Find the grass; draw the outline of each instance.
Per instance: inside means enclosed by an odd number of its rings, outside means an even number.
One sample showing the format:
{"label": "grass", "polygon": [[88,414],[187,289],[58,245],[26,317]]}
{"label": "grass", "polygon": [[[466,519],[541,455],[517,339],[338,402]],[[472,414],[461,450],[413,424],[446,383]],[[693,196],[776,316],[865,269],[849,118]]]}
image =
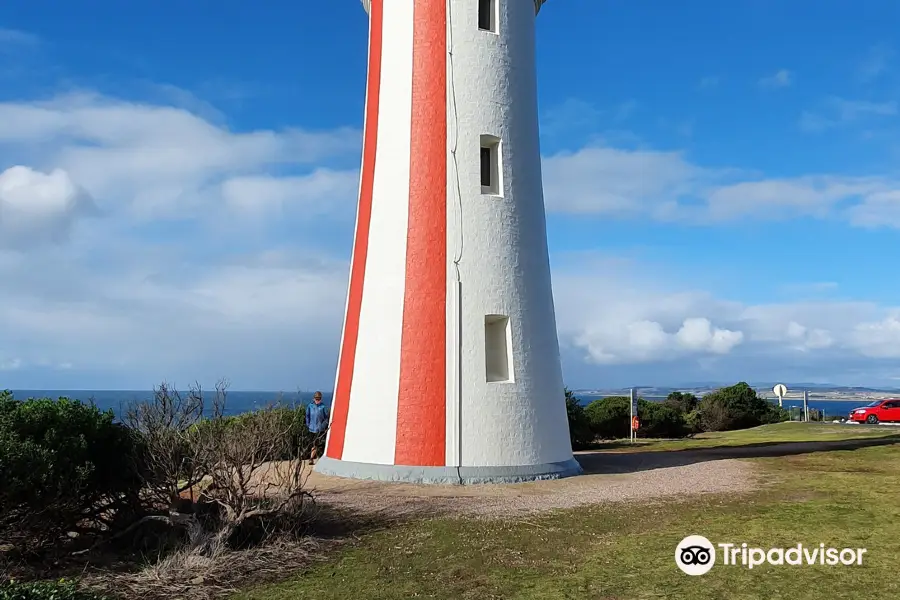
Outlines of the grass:
{"label": "grass", "polygon": [[900,435],[900,428],[888,426],[849,425],[825,423],[787,422],[738,431],[703,433],[692,438],[675,440],[637,439],[634,444],[627,440],[613,440],[599,443],[596,449],[612,451],[629,451],[636,448],[642,451],[664,451],[697,449],[715,447],[726,447],[793,442],[816,442],[879,438]]}
{"label": "grass", "polygon": [[[420,521],[368,535],[355,545],[293,580],[248,591],[238,596],[242,600],[267,600],[348,598],[567,599],[637,600],[671,598],[748,600],[753,599],[867,599],[900,597],[900,581],[895,572],[900,550],[900,444],[848,450],[822,452],[753,460],[774,484],[742,497],[707,496],[666,503],[607,505],[555,513],[519,521],[437,519]],[[752,570],[718,564],[707,576],[689,577],[675,568],[675,545],[688,534],[702,534],[714,542],[737,542],[765,548],[797,545],[868,548],[863,566],[761,566]],[[824,441],[892,435],[890,429],[800,424],[793,423],[724,434],[711,434],[681,442],[648,442],[640,448],[660,451],[790,441]]]}

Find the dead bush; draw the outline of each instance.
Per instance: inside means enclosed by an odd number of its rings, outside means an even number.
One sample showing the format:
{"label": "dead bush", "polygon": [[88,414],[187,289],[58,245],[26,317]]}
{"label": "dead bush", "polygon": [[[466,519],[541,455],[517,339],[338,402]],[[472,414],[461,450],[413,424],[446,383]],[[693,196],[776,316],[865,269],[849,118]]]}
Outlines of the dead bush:
{"label": "dead bush", "polygon": [[223,418],[225,395],[216,400],[221,403],[197,440],[201,466],[211,482],[204,490],[201,502],[214,502],[219,508],[219,526],[217,543],[224,541],[233,542],[235,534],[246,536],[248,526],[253,525],[253,529],[282,528],[304,512],[312,498],[304,487],[308,476],[299,454],[288,460],[272,460],[278,457],[289,456],[294,452],[293,416],[272,406],[251,413],[250,417],[233,422]]}
{"label": "dead bush", "polygon": [[[140,458],[133,467],[143,479],[146,497],[151,504],[175,510],[181,505],[182,496],[185,492],[192,493],[203,479],[204,475],[199,455],[201,448],[199,444],[199,425],[204,418],[205,404],[201,387],[195,384],[184,396],[165,382],[155,389],[152,400],[132,403],[126,408],[123,421],[137,435],[141,445]],[[215,396],[226,394],[227,385],[224,381],[216,385]]]}
{"label": "dead bush", "polygon": [[223,546],[211,547],[207,552],[198,552],[196,548],[186,548],[162,557],[156,562],[138,571],[122,573],[89,573],[82,579],[83,585],[104,593],[146,600],[168,600],[175,598],[190,600],[209,600],[226,597],[249,585],[283,579],[285,575],[323,557],[325,544],[334,544],[313,538],[273,537],[264,545],[236,551]]}
{"label": "dead bush", "polygon": [[132,405],[126,412],[125,422],[139,435],[142,444],[141,461],[136,467],[146,484],[149,513],[120,535],[151,522],[162,522],[186,532],[187,551],[212,556],[219,548],[243,546],[264,541],[274,532],[292,531],[303,525],[313,500],[305,488],[307,476],[301,457],[310,450],[297,445],[295,414],[273,405],[236,418],[226,417],[227,382],[221,380],[216,386],[211,402],[207,403],[199,386],[193,386],[185,396],[165,383],[156,389],[152,401]]}

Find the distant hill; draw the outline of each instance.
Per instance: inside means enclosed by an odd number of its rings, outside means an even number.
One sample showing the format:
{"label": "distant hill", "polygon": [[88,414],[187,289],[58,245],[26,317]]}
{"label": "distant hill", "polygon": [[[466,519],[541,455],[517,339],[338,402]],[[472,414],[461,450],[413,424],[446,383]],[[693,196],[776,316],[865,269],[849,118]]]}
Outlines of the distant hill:
{"label": "distant hill", "polygon": [[[783,383],[790,392],[798,392],[804,390],[815,391],[817,394],[827,392],[839,394],[900,393],[900,388],[892,387],[841,386],[825,383],[795,382],[748,382],[750,386],[765,394],[771,394],[772,388],[778,383]],[[637,385],[632,386],[644,396],[665,396],[674,391],[682,391],[701,394],[735,383],[691,382],[680,385],[665,386]],[[590,388],[577,389],[572,391],[585,395],[627,395],[629,387],[623,388]]]}

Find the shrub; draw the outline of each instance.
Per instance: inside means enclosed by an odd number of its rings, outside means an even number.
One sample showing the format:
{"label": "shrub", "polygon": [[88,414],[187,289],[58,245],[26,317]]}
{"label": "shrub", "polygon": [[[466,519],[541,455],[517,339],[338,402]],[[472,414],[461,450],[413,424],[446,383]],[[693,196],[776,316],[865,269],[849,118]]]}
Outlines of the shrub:
{"label": "shrub", "polygon": [[148,493],[156,501],[147,505],[148,514],[128,528],[132,530],[147,523],[163,523],[186,534],[188,552],[210,557],[225,547],[260,541],[270,534],[302,525],[308,493],[304,488],[306,479],[301,458],[310,451],[306,444],[312,437],[305,425],[304,410],[281,406],[272,406],[235,416],[225,416],[228,382],[218,381],[210,402],[196,385],[184,395],[165,384],[156,389],[152,401],[133,404],[126,413],[126,422],[141,436],[146,468],[141,471]]}
{"label": "shrub", "polygon": [[745,382],[741,382],[733,386],[725,387],[705,395],[699,404],[700,418],[701,425],[704,431],[725,431],[749,428],[765,424],[780,422],[787,419],[787,412],[783,409],[758,396],[755,391]]}
{"label": "shrub", "polygon": [[592,401],[585,409],[592,432],[597,438],[612,439],[628,437],[630,429],[630,398],[622,396],[613,396]]}
{"label": "shrub", "polygon": [[[140,459],[135,461],[133,470],[138,473],[145,487],[149,512],[176,507],[180,502],[180,494],[195,487],[203,478],[203,473],[199,472],[199,458],[196,449],[205,407],[205,401],[200,386],[192,387],[187,394],[182,394],[163,382],[159,387],[155,388],[151,400],[131,402],[126,408],[122,419],[140,442]],[[216,388],[216,406],[224,405],[224,389]]]}
{"label": "shrub", "polygon": [[675,391],[669,394],[663,404],[685,414],[688,414],[696,409],[699,401],[695,395],[688,393]]}
{"label": "shrub", "polygon": [[570,389],[564,388],[570,438],[573,450],[585,449],[593,442],[594,436],[591,428],[589,419],[584,409],[579,400]]}
{"label": "shrub", "polygon": [[[593,401],[585,409],[593,434],[599,438],[614,439],[628,437],[630,430],[630,398],[622,396],[614,396]],[[670,406],[638,398],[638,415],[640,422],[638,437],[651,437],[678,438],[686,436],[689,432],[684,414]]]}
{"label": "shrub", "polygon": [[106,597],[88,591],[80,590],[75,582],[66,580],[60,580],[56,582],[33,582],[25,583],[11,582],[0,585],[0,600],[106,600]]}
{"label": "shrub", "polygon": [[640,424],[638,432],[639,437],[658,438],[678,438],[685,437],[689,432],[686,422],[685,413],[665,404],[640,400],[638,405]]}
{"label": "shrub", "polygon": [[[299,457],[304,459],[309,458],[314,436],[307,428],[305,422],[305,406],[274,405],[267,408],[229,417],[223,417],[222,421],[225,426],[234,428],[238,431],[251,431],[257,429],[259,419],[273,419],[279,422],[279,430],[284,431],[290,439],[290,443],[279,447],[279,449],[265,459],[274,461],[289,460]],[[202,428],[210,426],[213,420],[204,420],[197,425]]]}
{"label": "shrub", "polygon": [[703,431],[700,413],[699,409],[695,409],[685,415],[686,432],[688,436],[692,436]]}
{"label": "shrub", "polygon": [[36,551],[70,532],[82,532],[102,526],[109,526],[124,507],[135,507],[141,482],[131,467],[136,449],[134,437],[128,429],[115,422],[112,411],[101,412],[96,406],[64,398],[56,400],[45,398],[16,401],[9,392],[0,394],[0,494],[0,542],[11,544],[19,551]]}

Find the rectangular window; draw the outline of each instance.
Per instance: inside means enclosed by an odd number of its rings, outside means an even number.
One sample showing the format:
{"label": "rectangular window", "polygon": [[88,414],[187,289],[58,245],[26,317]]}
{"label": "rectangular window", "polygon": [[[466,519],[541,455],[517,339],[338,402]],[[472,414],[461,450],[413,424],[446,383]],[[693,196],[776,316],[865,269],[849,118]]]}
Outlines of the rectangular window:
{"label": "rectangular window", "polygon": [[478,25],[479,29],[496,33],[497,29],[497,4],[498,0],[478,0]]}
{"label": "rectangular window", "polygon": [[512,368],[511,335],[509,317],[501,315],[486,315],[485,320],[485,342],[486,382],[512,382]]}
{"label": "rectangular window", "polygon": [[480,150],[481,174],[481,186],[484,188],[491,188],[491,170],[492,165],[490,148],[482,147]]}
{"label": "rectangular window", "polygon": [[501,167],[501,147],[500,140],[494,136],[486,135],[481,135],[480,162],[480,177],[482,194],[501,195],[502,186]]}

